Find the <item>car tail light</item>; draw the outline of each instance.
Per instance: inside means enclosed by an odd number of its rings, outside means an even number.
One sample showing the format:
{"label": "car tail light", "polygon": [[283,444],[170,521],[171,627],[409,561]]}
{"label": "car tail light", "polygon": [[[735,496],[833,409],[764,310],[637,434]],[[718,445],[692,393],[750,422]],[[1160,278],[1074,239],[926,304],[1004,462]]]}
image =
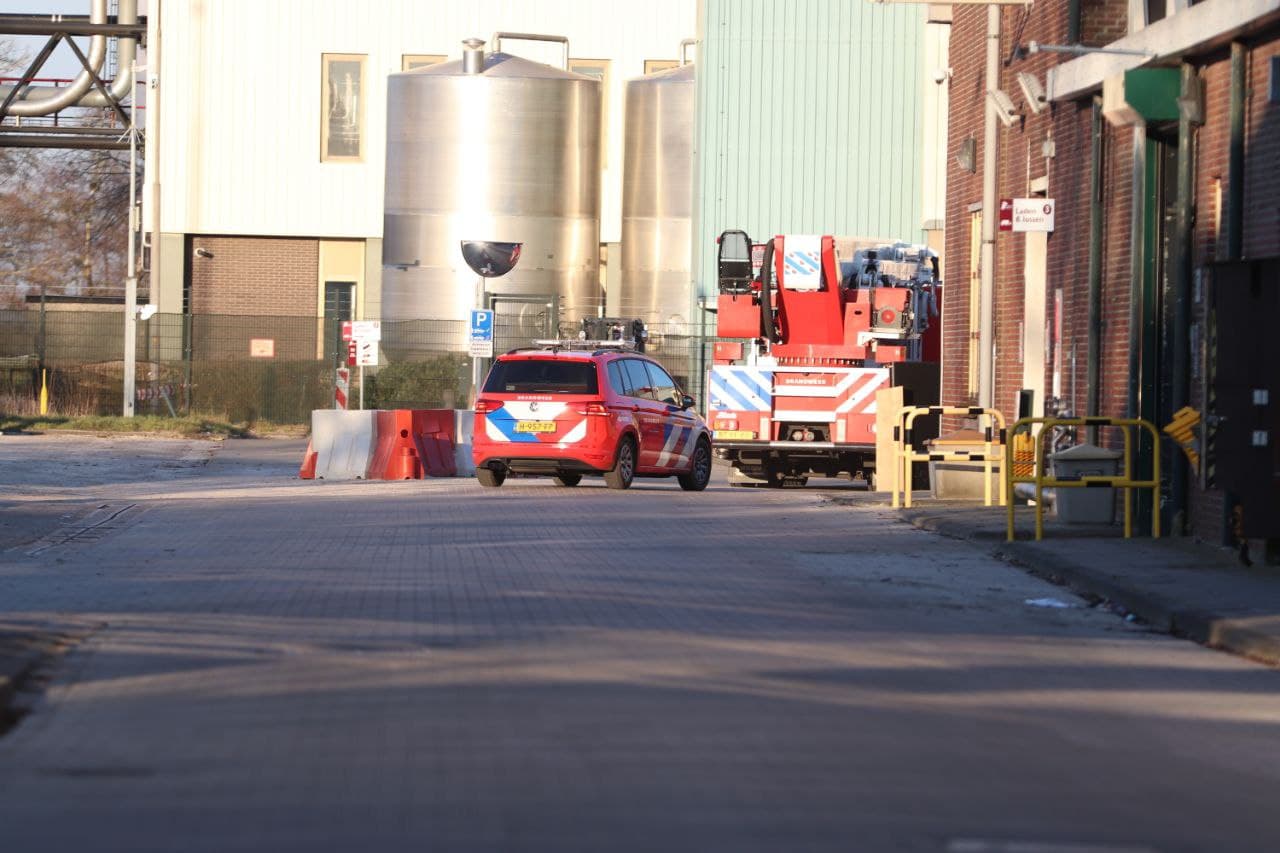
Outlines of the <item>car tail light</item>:
{"label": "car tail light", "polygon": [[479,414],[482,414],[494,411],[501,407],[502,404],[498,401],[483,399],[478,399],[475,404],[474,411]]}
{"label": "car tail light", "polygon": [[601,416],[608,416],[610,413],[609,409],[602,402],[589,402],[576,409],[577,414]]}

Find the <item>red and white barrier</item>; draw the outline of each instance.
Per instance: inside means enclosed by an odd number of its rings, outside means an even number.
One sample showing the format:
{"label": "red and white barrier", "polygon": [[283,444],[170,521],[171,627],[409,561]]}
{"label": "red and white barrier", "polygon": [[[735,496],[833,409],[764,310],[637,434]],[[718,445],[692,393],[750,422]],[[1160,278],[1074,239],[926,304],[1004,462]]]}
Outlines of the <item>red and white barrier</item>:
{"label": "red and white barrier", "polygon": [[348,402],[350,386],[350,369],[345,367],[339,367],[336,372],[334,404],[334,409],[346,410],[348,406]]}
{"label": "red and white barrier", "polygon": [[312,434],[299,475],[303,479],[420,479],[424,477],[453,477],[458,473],[455,455],[456,423],[459,415],[452,410],[419,410],[359,411],[315,410],[312,415]]}

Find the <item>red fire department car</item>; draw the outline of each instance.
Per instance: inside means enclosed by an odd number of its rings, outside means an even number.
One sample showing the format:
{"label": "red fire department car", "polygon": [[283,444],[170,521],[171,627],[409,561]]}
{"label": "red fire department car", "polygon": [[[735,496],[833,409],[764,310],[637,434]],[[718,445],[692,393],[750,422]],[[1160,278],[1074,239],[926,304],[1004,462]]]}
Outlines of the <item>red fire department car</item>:
{"label": "red fire department car", "polygon": [[563,341],[532,349],[515,350],[497,358],[476,401],[472,451],[478,479],[482,486],[499,487],[509,474],[550,475],[559,486],[577,486],[584,475],[602,475],[610,489],[627,489],[635,477],[676,477],[682,490],[704,490],[711,476],[712,448],[708,426],[693,408],[694,400],[684,393],[659,362],[615,342]]}

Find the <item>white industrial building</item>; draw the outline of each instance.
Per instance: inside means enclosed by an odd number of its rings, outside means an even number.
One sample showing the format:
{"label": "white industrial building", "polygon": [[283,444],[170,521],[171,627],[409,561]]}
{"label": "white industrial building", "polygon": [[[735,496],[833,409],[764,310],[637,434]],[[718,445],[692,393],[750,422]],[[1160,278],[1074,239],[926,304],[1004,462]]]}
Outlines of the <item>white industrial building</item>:
{"label": "white industrial building", "polygon": [[[497,31],[567,36],[570,69],[602,78],[604,94],[600,186],[600,243],[617,243],[620,231],[624,81],[679,62],[680,42],[695,36],[696,0],[652,0],[641,5],[560,0],[381,0],[373,5],[321,0],[154,0],[148,4],[147,183],[144,194],[144,228],[151,236],[151,298],[161,312],[320,315],[325,311],[326,282],[350,289],[355,317],[379,317],[382,250],[387,75],[422,64],[460,57],[464,38],[488,39]],[[326,149],[328,82],[358,111],[359,145],[351,155]],[[560,45],[504,38],[502,51],[559,66],[562,60]],[[359,70],[360,79],[327,80],[336,62],[339,68]]]}
{"label": "white industrial building", "polygon": [[[384,280],[418,259],[383,259],[388,75],[440,61],[461,61],[463,40],[502,32],[564,36],[563,45],[504,37],[501,51],[568,70],[601,80],[598,244],[580,249],[616,301],[622,257],[625,81],[680,64],[686,39],[698,78],[688,197],[689,241],[673,251],[670,237],[645,251],[682,256],[668,261],[686,272],[691,300],[707,293],[708,237],[723,227],[843,233],[842,229],[940,244],[945,198],[946,84],[934,82],[945,69],[949,12],[917,5],[881,6],[843,0],[807,0],[782,9],[762,0],[654,0],[641,4],[600,3],[593,0],[380,0],[372,5],[311,0],[150,0],[144,9],[148,19],[144,228],[149,240],[150,298],[162,314],[253,315],[384,319]],[[883,86],[917,93],[885,98]],[[506,133],[496,122],[477,133]]]}

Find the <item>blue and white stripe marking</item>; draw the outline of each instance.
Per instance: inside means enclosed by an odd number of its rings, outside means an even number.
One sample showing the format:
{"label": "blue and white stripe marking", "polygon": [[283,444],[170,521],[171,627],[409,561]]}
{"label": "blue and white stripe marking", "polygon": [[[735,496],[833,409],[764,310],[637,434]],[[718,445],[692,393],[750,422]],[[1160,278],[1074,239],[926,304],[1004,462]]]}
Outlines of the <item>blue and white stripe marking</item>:
{"label": "blue and white stripe marking", "polygon": [[771,412],[773,405],[773,372],[753,367],[741,366],[713,366],[710,378],[710,408],[714,410]]}
{"label": "blue and white stripe marking", "polygon": [[657,461],[658,466],[673,466],[687,464],[689,455],[689,442],[694,430],[690,427],[676,426],[668,423],[664,427],[664,444]]}

